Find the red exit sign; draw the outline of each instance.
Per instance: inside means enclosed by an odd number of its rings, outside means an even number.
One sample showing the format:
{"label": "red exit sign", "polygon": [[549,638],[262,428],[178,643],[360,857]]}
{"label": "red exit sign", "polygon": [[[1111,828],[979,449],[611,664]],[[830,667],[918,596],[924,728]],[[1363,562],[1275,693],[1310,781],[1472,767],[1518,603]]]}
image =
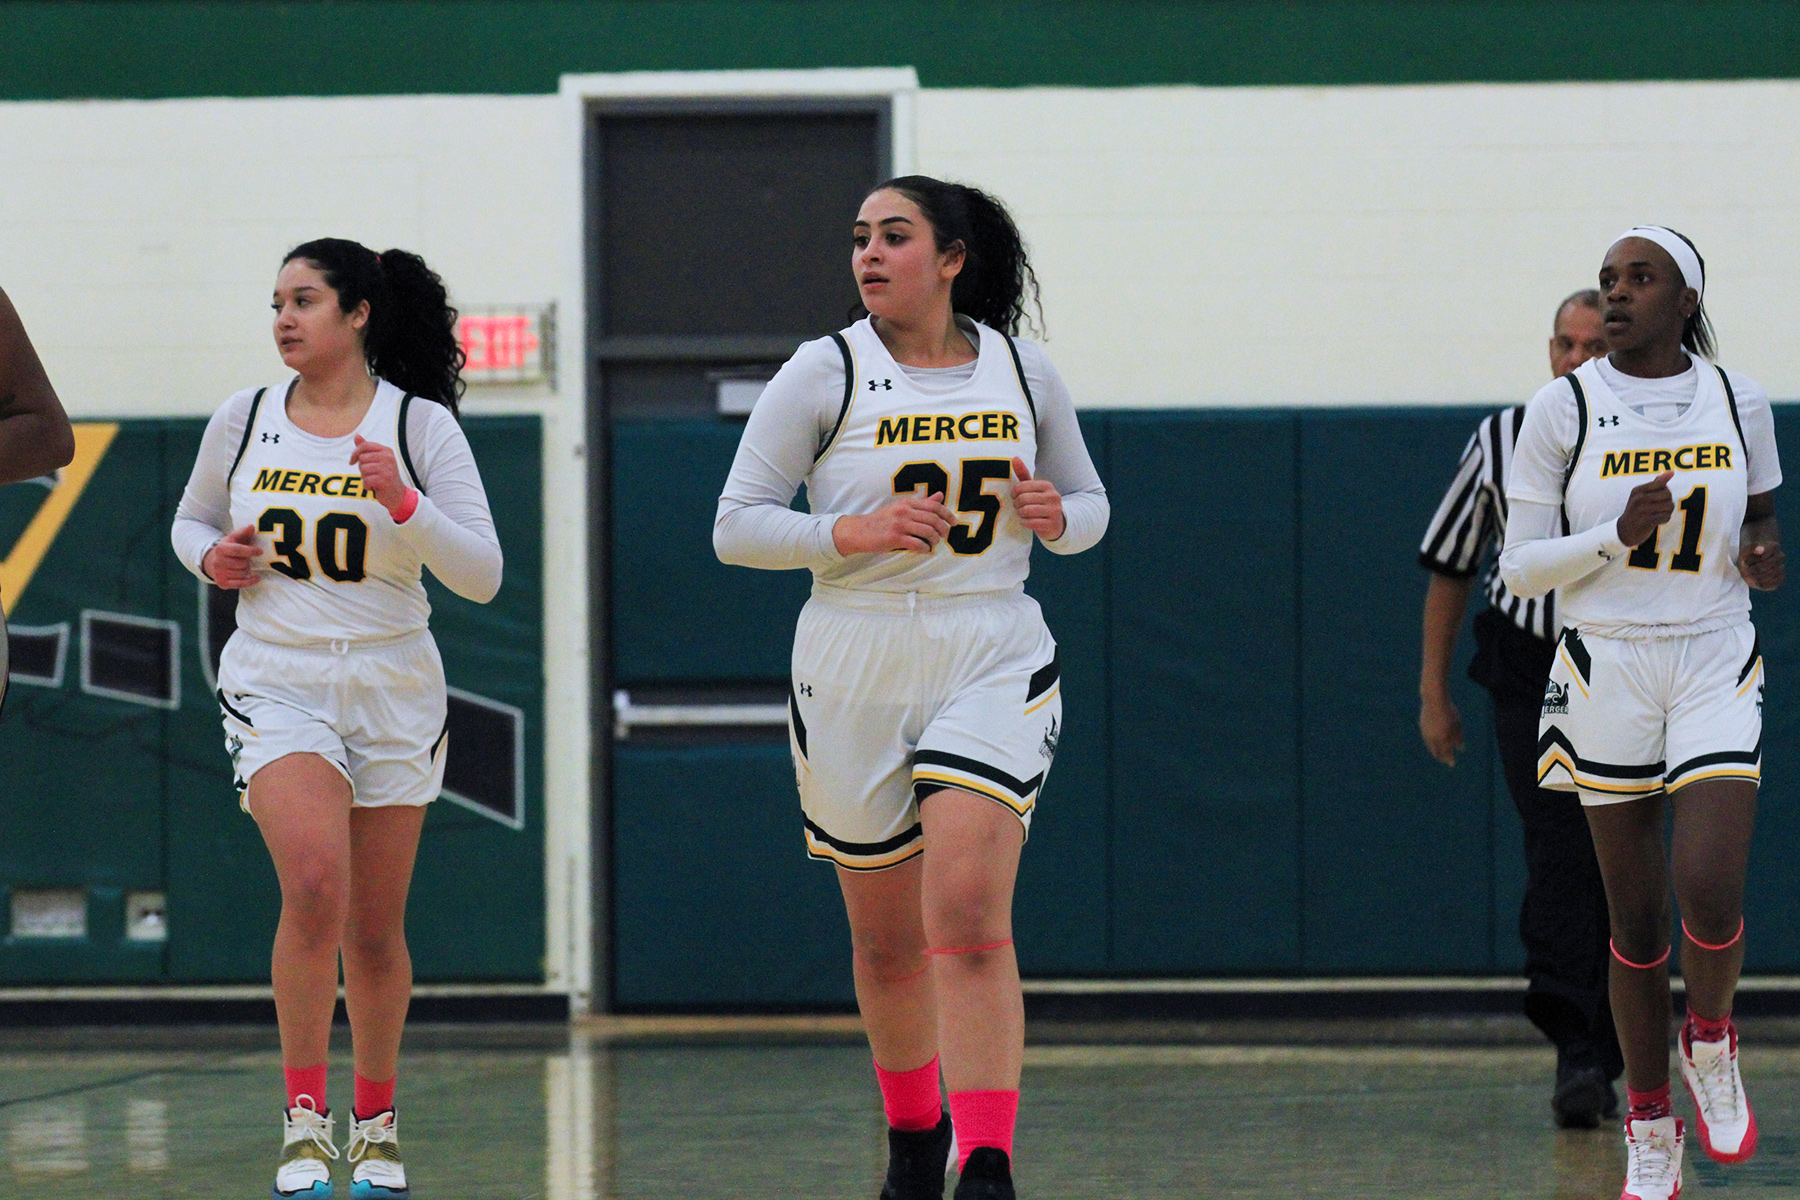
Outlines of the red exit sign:
{"label": "red exit sign", "polygon": [[466,357],[463,376],[470,383],[530,383],[551,381],[553,371],[554,305],[544,304],[466,310],[457,320],[457,337]]}

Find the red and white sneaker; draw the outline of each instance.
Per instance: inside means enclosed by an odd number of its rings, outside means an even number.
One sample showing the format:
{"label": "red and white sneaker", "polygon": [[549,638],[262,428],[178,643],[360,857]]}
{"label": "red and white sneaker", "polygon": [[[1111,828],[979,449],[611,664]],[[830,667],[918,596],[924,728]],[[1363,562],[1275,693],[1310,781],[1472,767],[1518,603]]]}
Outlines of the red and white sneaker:
{"label": "red and white sneaker", "polygon": [[1684,1138],[1684,1125],[1680,1119],[1671,1116],[1649,1121],[1629,1120],[1625,1128],[1628,1157],[1626,1178],[1620,1200],[1674,1200],[1682,1191],[1681,1166]]}
{"label": "red and white sneaker", "polygon": [[1749,1160],[1756,1150],[1757,1126],[1739,1073],[1736,1029],[1732,1025],[1726,1038],[1712,1042],[1690,1042],[1688,1028],[1683,1028],[1678,1039],[1680,1072],[1696,1108],[1700,1141],[1707,1155],[1722,1164]]}

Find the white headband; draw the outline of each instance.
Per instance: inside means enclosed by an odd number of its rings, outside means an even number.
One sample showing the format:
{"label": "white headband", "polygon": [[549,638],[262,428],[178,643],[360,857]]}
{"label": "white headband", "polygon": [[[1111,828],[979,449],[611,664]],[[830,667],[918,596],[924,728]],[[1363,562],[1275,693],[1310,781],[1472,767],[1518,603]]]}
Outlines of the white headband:
{"label": "white headband", "polygon": [[1697,253],[1683,238],[1665,227],[1653,226],[1636,226],[1626,231],[1613,240],[1614,245],[1627,238],[1640,238],[1657,244],[1671,256],[1682,276],[1686,286],[1694,288],[1701,299],[1704,293],[1704,273]]}

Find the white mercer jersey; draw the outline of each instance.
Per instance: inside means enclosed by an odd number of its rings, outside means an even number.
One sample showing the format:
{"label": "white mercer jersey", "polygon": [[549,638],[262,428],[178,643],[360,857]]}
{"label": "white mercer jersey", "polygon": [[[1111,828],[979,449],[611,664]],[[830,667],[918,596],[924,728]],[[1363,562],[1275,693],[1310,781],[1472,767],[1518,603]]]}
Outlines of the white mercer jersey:
{"label": "white mercer jersey", "polygon": [[1694,402],[1673,421],[1651,420],[1626,407],[1606,383],[1594,361],[1585,363],[1571,374],[1582,424],[1564,491],[1564,507],[1570,533],[1583,532],[1615,520],[1623,513],[1632,489],[1668,469],[1676,511],[1651,540],[1559,590],[1565,623],[1593,632],[1647,626],[1717,629],[1743,622],[1750,610],[1749,588],[1736,567],[1740,531],[1747,507],[1749,468],[1746,446],[1734,398],[1719,368],[1700,362]]}
{"label": "white mercer jersey", "polygon": [[842,332],[851,360],[847,381],[847,408],[835,435],[806,478],[808,501],[814,513],[863,514],[874,512],[901,494],[941,494],[960,520],[931,552],[857,555],[866,562],[831,586],[900,593],[960,594],[1013,588],[1027,578],[1033,534],[1015,515],[1010,494],[1015,456],[1035,472],[1037,449],[1036,415],[1013,348],[1003,334],[972,321],[961,328],[979,333],[978,359],[972,377],[954,391],[929,393],[914,387],[866,319]]}
{"label": "white mercer jersey", "polygon": [[404,484],[416,488],[401,432],[407,403],[416,403],[391,383],[379,380],[375,398],[355,432],[340,438],[321,438],[297,428],[285,414],[293,381],[265,389],[250,412],[241,451],[228,479],[232,528],[255,527],[262,556],[255,561],[259,582],[238,592],[237,624],[242,630],[263,641],[293,645],[384,639],[425,629],[431,609],[421,582],[421,559],[401,537],[387,508],[362,489],[360,470],[350,462],[356,434],[394,450]]}

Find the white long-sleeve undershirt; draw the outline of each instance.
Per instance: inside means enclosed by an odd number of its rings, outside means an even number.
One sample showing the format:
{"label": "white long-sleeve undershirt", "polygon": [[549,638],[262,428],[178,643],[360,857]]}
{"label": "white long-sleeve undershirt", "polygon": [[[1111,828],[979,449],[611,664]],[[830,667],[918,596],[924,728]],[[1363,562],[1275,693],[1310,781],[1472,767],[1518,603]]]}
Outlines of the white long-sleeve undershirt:
{"label": "white long-sleeve undershirt", "polygon": [[[439,580],[454,593],[481,604],[497,595],[503,575],[503,557],[479,472],[465,435],[448,409],[436,403],[416,401],[408,408],[407,445],[421,493],[417,509],[405,523],[395,526],[402,538]],[[191,572],[205,579],[202,563],[207,552],[232,529],[227,475],[242,441],[249,415],[251,394],[246,391],[221,407],[209,422],[173,523],[170,540],[178,557]],[[266,395],[279,395],[273,387]]]}
{"label": "white long-sleeve undershirt", "polygon": [[[829,339],[804,345],[763,392],[750,417],[717,509],[713,534],[715,553],[726,564],[777,570],[811,568],[827,581],[838,582],[846,561],[833,542],[833,528],[844,513],[795,511],[788,506],[812,467],[818,448],[837,420],[844,386],[842,358]],[[1016,344],[1038,413],[1035,476],[1055,483],[1061,496],[1065,527],[1061,537],[1041,543],[1053,553],[1068,555],[1089,549],[1103,538],[1110,518],[1110,503],[1082,437],[1069,388],[1039,346],[1022,339]]]}
{"label": "white long-sleeve undershirt", "polygon": [[1629,550],[1617,535],[1617,521],[1607,522],[1583,532],[1565,536],[1560,534],[1562,516],[1560,506],[1513,498],[1507,520],[1505,547],[1499,559],[1499,572],[1508,589],[1518,596],[1534,598],[1583,578]]}

